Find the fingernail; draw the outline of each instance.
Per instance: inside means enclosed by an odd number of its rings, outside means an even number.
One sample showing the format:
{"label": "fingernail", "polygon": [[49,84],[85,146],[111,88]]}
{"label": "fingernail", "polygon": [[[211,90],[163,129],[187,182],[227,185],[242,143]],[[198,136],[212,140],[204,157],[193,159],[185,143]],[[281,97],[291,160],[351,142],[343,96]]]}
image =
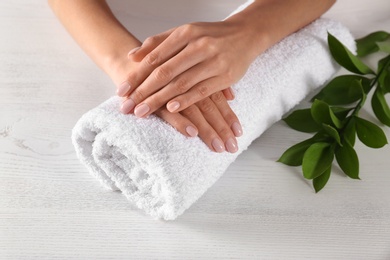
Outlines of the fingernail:
{"label": "fingernail", "polygon": [[133,48],[133,49],[129,51],[128,55],[127,55],[129,59],[129,56],[133,54],[139,49],[140,49],[140,45],[139,47]]}
{"label": "fingernail", "polygon": [[135,109],[134,114],[138,117],[142,117],[149,112],[150,108],[146,103],[145,103],[138,105]]}
{"label": "fingernail", "polygon": [[192,137],[194,137],[198,135],[198,131],[193,127],[191,126],[187,126],[186,128],[186,132]]}
{"label": "fingernail", "polygon": [[229,138],[226,142],[226,147],[228,151],[228,152],[233,153],[237,152],[238,150],[237,144],[236,143],[233,138]]}
{"label": "fingernail", "polygon": [[127,114],[134,108],[135,104],[133,100],[132,99],[128,99],[124,101],[121,106],[121,109],[120,109],[122,113]]}
{"label": "fingernail", "polygon": [[212,145],[216,152],[221,153],[225,151],[224,145],[223,144],[218,138],[214,138],[212,142]]}
{"label": "fingernail", "polygon": [[177,110],[180,106],[180,103],[176,101],[174,101],[169,103],[168,102],[167,107],[168,111],[173,112]]}
{"label": "fingernail", "polygon": [[241,125],[237,122],[234,122],[231,127],[233,132],[234,133],[236,137],[238,137],[242,136],[243,132]]}
{"label": "fingernail", "polygon": [[129,91],[131,87],[130,84],[126,81],[124,82],[118,87],[117,91],[117,95],[121,97],[125,96]]}

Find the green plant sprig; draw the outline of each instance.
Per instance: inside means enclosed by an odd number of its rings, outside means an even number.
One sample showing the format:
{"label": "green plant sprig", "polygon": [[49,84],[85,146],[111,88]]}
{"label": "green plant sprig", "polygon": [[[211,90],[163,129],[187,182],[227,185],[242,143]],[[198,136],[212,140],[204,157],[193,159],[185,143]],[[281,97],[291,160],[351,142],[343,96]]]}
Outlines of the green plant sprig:
{"label": "green plant sprig", "polygon": [[[343,67],[354,74],[343,75],[336,77],[326,84],[323,88],[312,100],[311,108],[296,110],[284,119],[288,126],[298,131],[315,134],[310,138],[294,145],[285,151],[278,161],[290,166],[301,166],[304,178],[312,180],[315,191],[319,191],[328,183],[334,158],[343,172],[352,179],[359,179],[359,159],[354,147],[357,136],[362,143],[371,148],[380,148],[387,144],[387,139],[383,130],[376,124],[360,117],[359,113],[367,99],[367,95],[372,91],[371,105],[375,115],[381,123],[390,127],[390,108],[384,96],[390,92],[390,32],[378,31],[356,40],[357,50],[357,55],[354,54],[332,35],[328,32],[328,44],[330,52],[335,61]],[[376,72],[363,62],[360,58],[377,52],[382,52],[388,55],[378,61],[378,66]]]}

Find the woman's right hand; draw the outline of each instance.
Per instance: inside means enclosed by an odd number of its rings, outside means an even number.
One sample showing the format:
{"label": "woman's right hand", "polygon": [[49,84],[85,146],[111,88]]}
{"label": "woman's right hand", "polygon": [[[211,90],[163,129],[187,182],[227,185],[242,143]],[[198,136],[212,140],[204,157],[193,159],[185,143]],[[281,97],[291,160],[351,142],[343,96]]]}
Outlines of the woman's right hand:
{"label": "woman's right hand", "polygon": [[[171,125],[182,134],[189,137],[194,137],[198,135],[202,140],[212,151],[219,152],[227,151],[234,154],[238,149],[236,137],[242,136],[242,127],[237,117],[230,107],[227,101],[234,98],[230,91],[226,92],[219,91],[204,99],[179,112],[173,113],[168,111],[165,105],[153,113],[158,116]],[[126,75],[140,65],[138,62],[130,61],[126,57],[121,62],[117,62],[115,66],[110,66],[111,70],[109,75],[115,83],[121,82]],[[124,97],[120,111],[126,114],[133,113],[134,106],[129,106],[128,97]]]}

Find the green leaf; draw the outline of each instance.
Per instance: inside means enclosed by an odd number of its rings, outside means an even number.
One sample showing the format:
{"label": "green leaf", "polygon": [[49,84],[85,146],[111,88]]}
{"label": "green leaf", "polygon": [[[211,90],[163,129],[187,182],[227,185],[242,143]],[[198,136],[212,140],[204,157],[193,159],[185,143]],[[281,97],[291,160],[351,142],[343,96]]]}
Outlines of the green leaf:
{"label": "green leaf", "polygon": [[337,77],[332,80],[315,96],[313,100],[315,99],[319,99],[331,105],[342,105],[349,104],[355,102],[360,99],[362,95],[360,87],[358,85],[360,81],[364,88],[368,93],[370,86],[370,79],[362,76],[356,75],[343,75]]}
{"label": "green leaf", "polygon": [[334,156],[334,152],[332,148],[329,143],[318,142],[313,144],[308,148],[304,154],[302,164],[302,168],[304,177],[308,179],[313,179],[319,176],[327,170],[331,166]]}
{"label": "green leaf", "polygon": [[313,179],[313,186],[317,194],[323,188],[327,183],[330,177],[331,173],[331,167],[328,168],[328,169],[324,171],[321,175]]}
{"label": "green leaf", "polygon": [[375,74],[370,68],[361,61],[358,57],[354,55],[338,40],[332,35],[328,32],[328,43],[330,51],[334,59],[342,66],[348,70],[357,74]]}
{"label": "green leaf", "polygon": [[367,146],[373,148],[380,148],[387,144],[387,140],[386,136],[381,128],[374,124],[373,123],[361,118],[357,117],[355,117],[356,126],[356,130],[359,140]]}
{"label": "green leaf", "polygon": [[337,130],[331,126],[326,124],[323,124],[323,127],[325,131],[326,131],[328,135],[332,137],[340,146],[342,146],[340,138],[340,136]]}
{"label": "green leaf", "polygon": [[316,140],[312,138],[310,138],[291,147],[285,151],[279,159],[278,162],[280,162],[290,166],[297,166],[302,165],[303,156],[306,151]]}
{"label": "green leaf", "polygon": [[353,147],[355,143],[356,137],[356,130],[354,118],[351,118],[350,120],[344,129],[343,133],[343,137],[346,142],[347,142]]}
{"label": "green leaf", "polygon": [[382,59],[378,61],[378,67],[377,71],[378,73],[385,67],[383,66],[388,66],[388,62],[390,61],[390,55],[387,56]]}
{"label": "green leaf", "polygon": [[378,31],[370,34],[362,38],[356,40],[358,56],[362,57],[367,55],[378,51],[379,49],[377,45],[375,44],[378,42],[384,41],[390,37],[390,34],[384,31]]}
{"label": "green leaf", "polygon": [[385,73],[381,74],[383,75],[383,80],[381,80],[380,85],[381,89],[385,92],[383,93],[390,93],[390,72]]}
{"label": "green leaf", "polygon": [[287,117],[283,119],[289,126],[295,130],[308,133],[317,132],[321,129],[321,126],[316,123],[312,117],[310,109],[304,109],[300,110],[297,110],[292,113]]}
{"label": "green leaf", "polygon": [[372,97],[371,102],[371,103],[374,113],[379,120],[379,121],[388,126],[390,126],[390,109],[386,101],[384,94],[380,88],[377,88]]}
{"label": "green leaf", "polygon": [[378,75],[379,73],[378,81],[379,85],[384,92],[385,93],[390,93],[390,55],[388,55],[388,56],[382,59],[378,62]]}
{"label": "green leaf", "polygon": [[324,102],[319,100],[315,100],[312,105],[311,109],[311,113],[314,120],[319,124],[325,124],[335,126],[336,128],[340,128],[342,127],[342,123],[329,107],[329,105]]}
{"label": "green leaf", "polygon": [[390,43],[386,42],[378,42],[376,43],[379,48],[379,50],[390,54]]}
{"label": "green leaf", "polygon": [[352,112],[353,108],[337,107],[331,107],[331,109],[338,119],[342,121],[347,117],[350,112],[351,110]]}
{"label": "green leaf", "polygon": [[340,167],[346,175],[353,179],[359,179],[359,162],[358,157],[355,150],[353,148],[348,142],[345,142],[342,147],[339,147],[335,153],[336,159]]}

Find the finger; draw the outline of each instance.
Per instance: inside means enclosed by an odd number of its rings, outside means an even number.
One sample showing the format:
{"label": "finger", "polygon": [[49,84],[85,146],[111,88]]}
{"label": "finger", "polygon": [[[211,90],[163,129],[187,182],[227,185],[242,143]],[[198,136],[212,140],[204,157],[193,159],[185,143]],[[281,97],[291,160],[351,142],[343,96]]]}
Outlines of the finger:
{"label": "finger", "polygon": [[220,153],[224,152],[225,150],[224,144],[216,132],[213,128],[208,122],[202,114],[202,113],[197,106],[193,105],[179,113],[182,114],[187,118],[194,124],[195,124],[199,132],[199,136],[208,147],[213,151]]}
{"label": "finger", "polygon": [[128,58],[134,61],[139,62],[149,53],[164,41],[176,28],[173,28],[169,30],[159,34],[147,38],[139,48],[135,48],[128,53]]}
{"label": "finger", "polygon": [[[168,31],[156,36],[150,37],[146,39],[142,46],[133,49],[128,53],[128,58],[140,62],[136,70],[132,71],[127,75],[127,79],[123,82],[117,87],[117,95],[121,97],[125,97],[130,95],[150,74],[153,71],[154,67],[149,64],[154,57],[153,54],[150,56],[150,52],[160,45],[169,35],[174,29]],[[150,58],[144,58],[146,54]]]}
{"label": "finger", "polygon": [[198,131],[195,125],[188,119],[184,116],[179,113],[171,113],[164,108],[157,110],[155,114],[167,122],[171,125],[177,130],[184,135],[188,137],[194,137],[198,135]]}
{"label": "finger", "polygon": [[[123,95],[121,96],[128,96],[134,91],[148,78],[155,78],[155,81],[159,82],[165,80],[164,83],[167,84],[166,80],[172,79],[171,68],[165,66],[161,68],[155,69],[162,64],[182,50],[179,44],[176,44],[176,47],[172,47],[169,52],[160,51],[162,45],[166,46],[163,42],[145,56],[139,64],[138,68],[129,74],[127,80],[121,84],[120,89],[124,88],[126,91],[120,91]],[[134,99],[138,99],[137,104],[149,95],[143,96],[142,93],[146,89],[145,87],[141,90],[135,95],[139,95]],[[158,83],[160,84],[147,92],[155,91],[155,89],[160,89],[162,83]],[[189,61],[191,60],[187,58]]]}
{"label": "finger", "polygon": [[232,88],[233,87],[229,87],[229,88],[222,90],[222,92],[227,100],[234,100],[235,96],[233,91]]}
{"label": "finger", "polygon": [[135,103],[130,99],[126,97],[124,98],[122,98],[122,102],[120,107],[120,111],[124,114],[128,114],[132,112],[133,112],[135,105]]}
{"label": "finger", "polygon": [[178,39],[178,37],[176,37],[174,31],[163,40],[164,36],[155,36],[147,38],[144,43],[146,47],[142,47],[135,53],[141,56],[144,55],[144,56],[141,62],[141,71],[143,70],[148,71],[148,75],[156,68],[174,56],[182,50],[188,43],[182,39]]}
{"label": "finger", "polygon": [[212,77],[200,82],[185,93],[178,96],[174,98],[167,103],[167,108],[176,108],[176,110],[169,109],[170,112],[178,112],[185,108],[202,100],[214,93],[218,91],[222,90],[222,88],[217,86],[225,86],[228,84],[220,77]]}
{"label": "finger", "polygon": [[[217,133],[224,143],[225,147],[228,152],[233,153],[237,152],[238,148],[236,139],[233,132],[230,127],[225,120],[218,108],[215,104],[210,98],[206,98],[196,104],[198,106],[204,117],[211,126]],[[224,99],[223,95],[219,96]]]}
{"label": "finger", "polygon": [[[136,103],[140,102],[143,97],[150,95],[150,96],[143,101],[139,106],[144,107],[143,103],[147,105],[149,109],[147,114],[141,115],[136,108],[137,114],[135,115],[143,117],[147,116],[152,113],[159,108],[163,106],[171,99],[175,97],[188,91],[192,87],[202,81],[214,76],[217,72],[212,68],[208,69],[204,69],[205,65],[202,63],[200,63],[185,71],[170,81],[167,85],[156,92],[152,96],[150,90],[154,86],[150,86],[143,83],[139,88],[132,93],[131,97],[134,101]],[[166,108],[171,112],[175,112],[179,107],[180,103],[172,103]],[[144,90],[146,85],[146,89],[144,93]]]}
{"label": "finger", "polygon": [[236,137],[238,137],[242,136],[243,132],[242,127],[238,118],[229,105],[226,99],[222,93],[223,92],[217,92],[210,96],[210,98],[214,103],[222,115],[225,121],[230,127]]}

